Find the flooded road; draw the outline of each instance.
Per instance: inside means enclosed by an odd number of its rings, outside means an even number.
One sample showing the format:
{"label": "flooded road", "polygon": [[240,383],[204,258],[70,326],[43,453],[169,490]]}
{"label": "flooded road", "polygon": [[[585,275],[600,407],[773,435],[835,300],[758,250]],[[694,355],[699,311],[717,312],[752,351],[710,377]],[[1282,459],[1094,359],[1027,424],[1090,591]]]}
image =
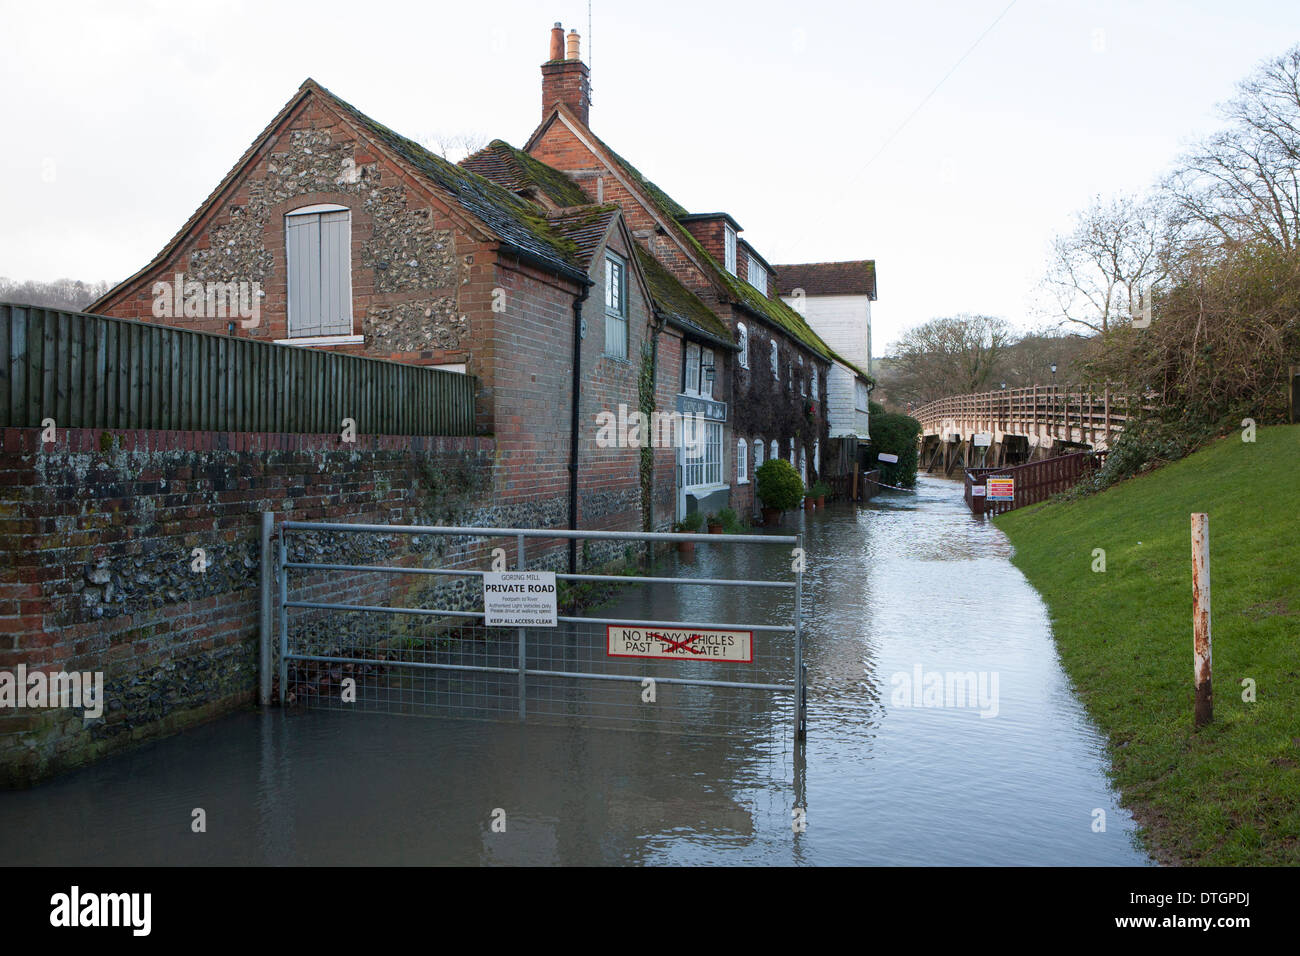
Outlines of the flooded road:
{"label": "flooded road", "polygon": [[[236,714],[24,792],[0,793],[4,862],[59,864],[685,864],[1150,865],[1105,777],[1103,744],[1075,700],[1057,660],[1044,605],[1009,561],[1010,545],[987,521],[968,515],[958,483],[921,477],[916,494],[886,493],[866,505],[788,516],[783,534],[802,527],[810,560],[805,581],[805,651],[809,684],[808,742],[800,755],[786,732],[701,736],[582,727],[324,712]],[[638,594],[599,612],[615,617],[653,606],[667,619],[698,620],[701,589],[682,588],[666,610],[664,595]],[[750,561],[704,545],[683,574],[743,576],[763,572]],[[195,807],[206,811],[206,833],[190,830]],[[789,721],[788,709],[772,701],[771,722]],[[794,807],[806,810],[806,830],[791,827]]]}

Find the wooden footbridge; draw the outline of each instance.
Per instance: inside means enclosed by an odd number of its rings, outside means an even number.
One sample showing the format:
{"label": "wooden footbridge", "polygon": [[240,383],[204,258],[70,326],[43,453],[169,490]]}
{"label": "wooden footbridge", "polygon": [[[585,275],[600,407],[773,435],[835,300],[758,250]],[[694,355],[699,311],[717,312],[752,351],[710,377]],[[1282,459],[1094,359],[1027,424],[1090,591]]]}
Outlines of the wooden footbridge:
{"label": "wooden footbridge", "polygon": [[1121,431],[1128,416],[1127,402],[1108,388],[1099,391],[1077,386],[1037,386],[947,397],[925,405],[910,414],[921,422],[920,466],[930,473],[940,470],[948,476],[959,468],[1000,467],[1051,458],[1084,451],[1106,451],[1117,432]]}

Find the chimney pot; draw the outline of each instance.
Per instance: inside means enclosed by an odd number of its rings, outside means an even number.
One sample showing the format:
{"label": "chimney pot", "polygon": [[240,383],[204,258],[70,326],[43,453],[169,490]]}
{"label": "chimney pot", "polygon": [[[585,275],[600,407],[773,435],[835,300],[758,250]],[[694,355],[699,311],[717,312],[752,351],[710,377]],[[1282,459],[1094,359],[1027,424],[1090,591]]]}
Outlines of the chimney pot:
{"label": "chimney pot", "polygon": [[571,30],[568,35],[567,40],[567,54],[566,59],[573,61],[580,61],[580,37],[576,30]]}
{"label": "chimney pot", "polygon": [[564,32],[561,22],[556,22],[551,31],[549,61],[555,61],[564,59]]}

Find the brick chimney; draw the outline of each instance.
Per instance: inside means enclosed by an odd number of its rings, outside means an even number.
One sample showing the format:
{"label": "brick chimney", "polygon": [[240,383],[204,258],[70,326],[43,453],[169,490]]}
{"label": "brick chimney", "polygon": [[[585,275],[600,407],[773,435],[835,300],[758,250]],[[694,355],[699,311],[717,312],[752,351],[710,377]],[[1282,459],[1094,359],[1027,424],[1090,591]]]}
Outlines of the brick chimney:
{"label": "brick chimney", "polygon": [[589,122],[590,88],[589,68],[580,60],[580,37],[576,30],[571,30],[566,38],[561,24],[557,22],[551,31],[550,44],[550,58],[542,67],[543,118],[547,115],[557,102],[562,103],[576,115],[585,126]]}

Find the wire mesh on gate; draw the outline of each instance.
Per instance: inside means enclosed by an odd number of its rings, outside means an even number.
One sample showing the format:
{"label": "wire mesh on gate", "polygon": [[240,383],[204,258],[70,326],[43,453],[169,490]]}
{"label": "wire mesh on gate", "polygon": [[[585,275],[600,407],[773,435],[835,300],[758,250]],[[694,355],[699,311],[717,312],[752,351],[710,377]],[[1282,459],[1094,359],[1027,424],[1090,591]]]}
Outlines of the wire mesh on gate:
{"label": "wire mesh on gate", "polygon": [[[802,736],[802,573],[790,552],[801,543],[798,536],[659,534],[285,522],[280,529],[280,698],[283,703],[334,710],[478,719],[579,720],[585,724],[697,734],[753,733],[775,737]],[[586,613],[559,614],[556,627],[485,627],[481,583],[494,546],[506,546],[513,571],[565,566],[568,538],[652,549],[679,541],[695,541],[703,558],[696,567],[683,566],[674,553],[660,554],[649,569],[630,574],[555,573],[562,590],[593,589],[607,601]],[[715,631],[750,631],[750,661],[700,659],[690,636],[667,641],[682,658],[611,656],[609,628],[683,629],[706,636]],[[741,570],[751,577],[720,577],[708,573],[714,566]],[[759,549],[765,557],[740,559],[738,549]]]}

